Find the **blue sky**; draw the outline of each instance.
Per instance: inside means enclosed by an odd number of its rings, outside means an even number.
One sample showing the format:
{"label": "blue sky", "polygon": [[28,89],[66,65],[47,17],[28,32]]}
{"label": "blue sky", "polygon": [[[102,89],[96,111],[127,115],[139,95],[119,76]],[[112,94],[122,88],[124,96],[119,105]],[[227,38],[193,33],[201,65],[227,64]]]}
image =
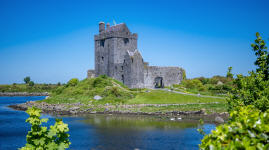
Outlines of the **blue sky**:
{"label": "blue sky", "polygon": [[76,77],[83,80],[86,76],[86,70],[94,68],[94,49],[93,36],[98,33],[98,23],[101,21],[113,23],[113,19],[118,23],[125,22],[131,31],[138,34],[138,48],[141,52],[145,61],[150,62],[150,65],[171,66],[179,66],[184,68],[187,73],[187,77],[192,78],[201,76],[208,77],[215,75],[225,75],[228,67],[232,65],[234,73],[238,73],[247,74],[248,71],[256,68],[253,64],[255,57],[251,49],[250,44],[254,41],[256,32],[260,32],[263,38],[268,42],[269,34],[269,1],[265,0],[176,0],[167,0],[163,1],[153,0],[124,0],[120,1],[114,0],[93,1],[57,0],[0,0],[0,76],[0,84],[22,83],[25,76],[30,76],[32,80],[38,83],[49,83],[66,82],[71,78]]}

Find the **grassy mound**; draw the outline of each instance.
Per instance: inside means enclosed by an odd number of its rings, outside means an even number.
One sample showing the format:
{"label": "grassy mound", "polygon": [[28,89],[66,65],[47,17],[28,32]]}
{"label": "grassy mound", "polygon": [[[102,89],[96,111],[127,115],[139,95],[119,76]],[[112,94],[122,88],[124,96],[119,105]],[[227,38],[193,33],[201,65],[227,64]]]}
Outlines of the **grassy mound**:
{"label": "grassy mound", "polygon": [[135,92],[130,91],[127,87],[120,82],[106,76],[100,76],[98,77],[89,79],[85,79],[81,81],[80,81],[73,79],[70,80],[67,85],[59,87],[55,90],[53,91],[49,99],[43,100],[49,103],[76,103],[78,102],[86,104],[90,101],[93,101],[94,96],[98,95],[102,97],[102,100],[97,101],[100,103],[119,102],[119,103],[132,98],[135,96]]}

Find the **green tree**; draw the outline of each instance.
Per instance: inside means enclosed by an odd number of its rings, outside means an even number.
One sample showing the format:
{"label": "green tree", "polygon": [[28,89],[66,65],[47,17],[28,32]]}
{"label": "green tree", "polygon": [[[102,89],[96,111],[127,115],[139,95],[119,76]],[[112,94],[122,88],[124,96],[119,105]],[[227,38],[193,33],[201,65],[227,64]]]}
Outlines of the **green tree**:
{"label": "green tree", "polygon": [[30,85],[28,86],[32,86],[30,87],[34,86],[35,83],[32,81],[31,80],[28,84]]}
{"label": "green tree", "polygon": [[232,79],[233,78],[233,74],[231,73],[232,69],[232,67],[228,67],[228,71],[226,76],[227,78],[231,78]]}
{"label": "green tree", "polygon": [[63,123],[61,119],[56,119],[56,121],[54,125],[50,126],[50,130],[47,130],[47,127],[42,126],[42,122],[43,123],[48,121],[48,119],[40,119],[40,116],[41,110],[34,107],[30,108],[28,108],[27,113],[31,116],[25,121],[31,124],[31,131],[29,131],[26,137],[26,141],[27,141],[26,145],[23,147],[19,149],[22,150],[63,150],[67,148],[69,148],[70,142],[68,138],[69,136],[70,135],[66,133],[70,130],[69,129],[67,124]]}
{"label": "green tree", "polygon": [[254,52],[257,57],[256,62],[255,60],[255,65],[257,65],[258,66],[257,71],[258,72],[262,72],[264,75],[264,80],[268,80],[269,78],[269,55],[268,53],[266,44],[264,40],[263,41],[259,33],[257,31],[256,36],[256,38],[255,43],[251,44],[251,48],[252,47]]}
{"label": "green tree", "polygon": [[200,149],[210,150],[208,149],[243,149],[252,149],[269,150],[269,91],[268,68],[268,55],[267,48],[264,41],[263,41],[260,36],[257,32],[255,43],[251,45],[257,57],[255,64],[259,67],[254,71],[249,72],[249,76],[244,76],[240,74],[236,76],[238,77],[234,80],[234,87],[229,95],[229,98],[227,99],[230,113],[230,118],[228,123],[219,126],[210,134],[205,136],[201,143]]}
{"label": "green tree", "polygon": [[269,107],[269,90],[268,69],[268,57],[267,46],[266,48],[265,43],[261,38],[260,36],[257,32],[256,36],[257,38],[255,41],[256,44],[251,44],[252,47],[255,52],[257,59],[254,63],[259,67],[254,71],[249,72],[249,76],[244,76],[240,74],[236,76],[238,77],[234,80],[234,83],[235,87],[234,87],[229,95],[229,98],[227,99],[228,103],[229,110],[231,110],[235,108],[239,105],[243,106],[246,105],[253,105],[257,108],[263,111],[266,111]]}
{"label": "green tree", "polygon": [[24,78],[24,81],[27,85],[30,81],[31,80],[29,76],[28,76]]}
{"label": "green tree", "polygon": [[187,79],[186,75],[186,71],[184,69],[180,69],[182,70],[182,80],[186,80]]}

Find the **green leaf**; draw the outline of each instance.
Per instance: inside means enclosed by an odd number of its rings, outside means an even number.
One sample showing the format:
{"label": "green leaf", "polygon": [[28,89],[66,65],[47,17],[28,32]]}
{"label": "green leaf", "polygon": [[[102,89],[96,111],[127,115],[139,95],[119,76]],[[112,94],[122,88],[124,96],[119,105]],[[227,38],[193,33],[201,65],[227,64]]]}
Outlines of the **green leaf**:
{"label": "green leaf", "polygon": [[259,32],[256,32],[256,37],[258,38],[260,36]]}

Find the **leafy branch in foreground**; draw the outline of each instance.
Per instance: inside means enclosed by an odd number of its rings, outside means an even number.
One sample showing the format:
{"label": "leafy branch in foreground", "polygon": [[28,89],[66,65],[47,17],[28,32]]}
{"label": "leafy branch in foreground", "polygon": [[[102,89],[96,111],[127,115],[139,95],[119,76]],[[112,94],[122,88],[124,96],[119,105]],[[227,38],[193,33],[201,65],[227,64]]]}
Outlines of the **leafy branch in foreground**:
{"label": "leafy branch in foreground", "polygon": [[200,149],[204,150],[219,149],[223,150],[242,149],[250,149],[269,150],[269,110],[263,112],[257,109],[253,106],[249,105],[249,106],[240,107],[239,109],[231,112],[230,115],[230,119],[228,123],[216,127],[216,130],[213,130],[211,134],[205,136],[200,145],[199,144]]}
{"label": "leafy branch in foreground", "polygon": [[41,110],[37,108],[33,107],[28,109],[26,112],[31,116],[25,121],[31,124],[31,131],[29,131],[26,137],[27,139],[26,138],[27,144],[23,147],[19,149],[22,150],[37,150],[35,149],[42,150],[63,150],[67,148],[69,148],[70,143],[68,138],[69,136],[70,135],[66,133],[69,131],[68,125],[64,123],[61,119],[56,119],[56,121],[54,125],[50,126],[50,130],[47,130],[47,127],[41,126],[43,122],[47,122],[49,120],[47,119],[40,119],[40,114]]}

